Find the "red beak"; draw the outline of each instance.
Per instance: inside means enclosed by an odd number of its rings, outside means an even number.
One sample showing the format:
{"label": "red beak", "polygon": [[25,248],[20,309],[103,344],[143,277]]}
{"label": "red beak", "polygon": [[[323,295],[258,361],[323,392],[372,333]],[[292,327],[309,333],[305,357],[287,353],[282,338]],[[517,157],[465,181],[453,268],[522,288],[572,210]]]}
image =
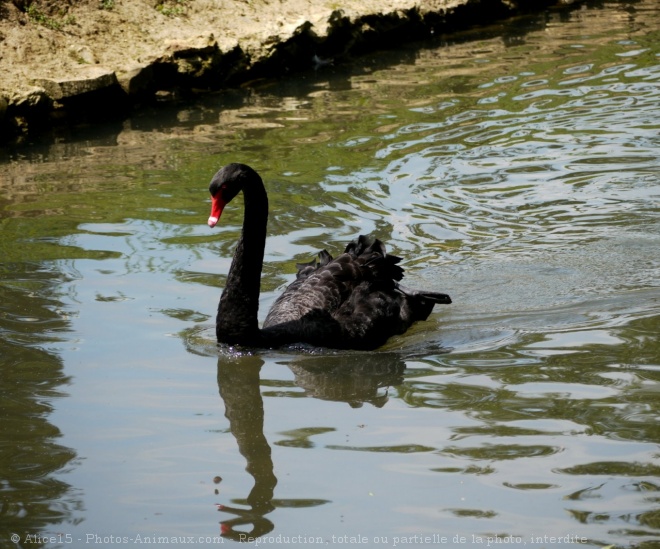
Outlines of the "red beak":
{"label": "red beak", "polygon": [[226,204],[226,202],[222,200],[220,192],[216,196],[212,197],[212,205],[211,214],[208,220],[209,227],[213,228],[217,223],[221,215]]}

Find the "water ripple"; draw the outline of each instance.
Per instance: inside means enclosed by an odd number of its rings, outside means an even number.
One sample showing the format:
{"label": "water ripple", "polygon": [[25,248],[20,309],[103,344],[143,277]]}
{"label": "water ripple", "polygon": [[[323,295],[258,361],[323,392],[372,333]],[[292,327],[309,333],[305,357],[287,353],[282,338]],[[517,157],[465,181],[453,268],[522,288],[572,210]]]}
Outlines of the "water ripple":
{"label": "water ripple", "polygon": [[[384,146],[374,154],[376,158],[389,161],[383,173],[389,184],[389,196],[374,195],[370,198],[380,211],[409,212],[406,216],[392,214],[395,232],[400,232],[400,241],[412,237],[419,247],[433,246],[444,241],[457,241],[472,247],[499,253],[521,241],[543,240],[546,249],[553,246],[563,247],[583,242],[587,233],[593,238],[605,238],[613,225],[646,223],[655,214],[653,204],[658,195],[657,184],[660,145],[657,139],[660,115],[660,91],[655,83],[631,81],[632,75],[647,77],[657,70],[638,71],[632,62],[603,68],[578,79],[554,81],[559,89],[537,79],[530,81],[543,88],[518,94],[512,92],[510,106],[521,104],[523,109],[467,109],[440,119],[409,124],[386,136]],[[595,70],[593,63],[565,68],[559,74],[584,74]],[[442,117],[443,110],[429,108],[422,112],[428,118]],[[512,85],[517,79],[499,79],[495,83]],[[530,88],[529,82],[523,82],[518,89]]]}

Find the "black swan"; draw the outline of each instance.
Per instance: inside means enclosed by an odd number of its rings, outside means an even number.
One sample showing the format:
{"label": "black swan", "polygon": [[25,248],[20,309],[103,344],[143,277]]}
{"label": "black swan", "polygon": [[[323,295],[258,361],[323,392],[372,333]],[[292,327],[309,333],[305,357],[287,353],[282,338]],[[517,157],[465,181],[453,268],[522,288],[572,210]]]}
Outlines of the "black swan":
{"label": "black swan", "polygon": [[347,246],[343,254],[334,259],[325,249],[318,254],[318,261],[298,265],[297,278],[274,303],[261,329],[257,326],[261,274],[264,254],[268,213],[268,199],[262,179],[251,167],[235,162],[222,168],[214,175],[209,188],[212,198],[212,210],[208,222],[210,227],[215,227],[225,206],[242,190],[244,197],[244,218],[242,231],[219,303],[216,324],[217,339],[221,343],[251,347],[273,348],[288,344],[303,343],[321,347],[352,349],[374,349],[384,344],[390,336],[404,333],[415,321],[427,319],[436,303],[448,305],[452,301],[447,294],[411,290],[399,284],[404,270],[398,265],[400,258],[386,253],[385,246],[374,237],[360,236]]}

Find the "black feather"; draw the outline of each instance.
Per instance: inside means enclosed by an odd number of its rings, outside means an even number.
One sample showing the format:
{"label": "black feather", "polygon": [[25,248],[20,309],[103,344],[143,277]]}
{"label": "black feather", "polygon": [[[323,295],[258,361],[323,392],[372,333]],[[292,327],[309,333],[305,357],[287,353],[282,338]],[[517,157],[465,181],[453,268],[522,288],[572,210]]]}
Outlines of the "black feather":
{"label": "black feather", "polygon": [[241,190],[245,198],[245,217],[242,232],[219,305],[216,327],[218,341],[231,344],[275,347],[292,343],[302,343],[335,348],[374,349],[385,343],[392,335],[404,333],[414,322],[428,318],[435,304],[449,304],[452,300],[445,294],[413,290],[399,284],[405,273],[399,265],[401,258],[387,254],[385,245],[373,236],[361,235],[346,246],[344,253],[334,259],[325,249],[311,262],[297,264],[297,277],[274,303],[261,330],[257,324],[259,282],[265,246],[268,201],[262,180],[254,170],[242,164],[232,164],[217,172],[210,187],[212,193],[222,192],[222,198],[232,198]]}

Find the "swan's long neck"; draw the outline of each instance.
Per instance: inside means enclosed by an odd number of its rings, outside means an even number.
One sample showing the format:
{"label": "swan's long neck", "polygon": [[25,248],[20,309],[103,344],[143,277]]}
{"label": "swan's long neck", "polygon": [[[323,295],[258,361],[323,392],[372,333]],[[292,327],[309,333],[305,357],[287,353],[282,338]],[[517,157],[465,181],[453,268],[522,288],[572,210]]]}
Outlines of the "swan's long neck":
{"label": "swan's long neck", "polygon": [[262,181],[258,180],[245,185],[243,191],[245,208],[242,232],[236,248],[223,293],[220,300],[216,322],[216,330],[218,341],[233,344],[255,345],[259,337],[258,318],[261,273],[265,246],[268,211],[268,200]]}

